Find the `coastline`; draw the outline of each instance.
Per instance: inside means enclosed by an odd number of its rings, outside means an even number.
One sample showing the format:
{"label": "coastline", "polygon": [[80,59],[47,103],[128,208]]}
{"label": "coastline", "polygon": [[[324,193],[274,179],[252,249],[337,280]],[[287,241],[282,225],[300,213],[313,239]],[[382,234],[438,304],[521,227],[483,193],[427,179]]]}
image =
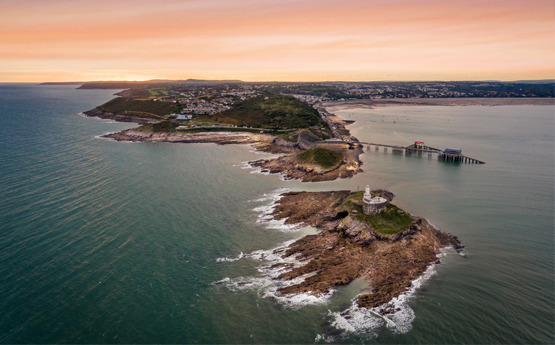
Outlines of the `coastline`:
{"label": "coastline", "polygon": [[[285,140],[281,137],[268,134],[248,132],[212,131],[193,133],[159,132],[144,131],[139,128],[135,128],[100,136],[118,141],[143,142],[196,143],[213,143],[221,145],[236,144],[246,144],[258,151],[275,154],[285,154],[285,156],[272,159],[265,159],[248,162],[253,167],[260,168],[262,172],[272,174],[281,174],[285,180],[296,179],[304,182],[330,181],[340,178],[349,178],[362,171],[359,156],[363,151],[361,145],[356,144],[356,137],[354,143],[349,144],[342,142],[327,142],[316,136],[306,129],[297,129],[296,132],[298,137],[295,142]],[[296,155],[312,148],[320,147],[338,152],[343,155],[343,159],[331,169],[323,169],[319,166],[303,164],[296,159]],[[96,108],[82,113],[87,117],[95,117],[113,120],[119,122],[130,122],[140,124],[151,124],[159,121],[156,119],[114,114]],[[350,135],[343,125],[349,121],[332,120],[334,125],[338,127],[338,131],[343,135]]]}

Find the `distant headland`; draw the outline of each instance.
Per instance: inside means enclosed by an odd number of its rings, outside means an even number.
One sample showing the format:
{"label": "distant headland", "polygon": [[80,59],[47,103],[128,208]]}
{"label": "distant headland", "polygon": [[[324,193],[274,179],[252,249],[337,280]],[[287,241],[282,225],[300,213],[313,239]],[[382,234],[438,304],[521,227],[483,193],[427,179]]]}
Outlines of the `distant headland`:
{"label": "distant headland", "polygon": [[[500,82],[373,82],[369,83],[337,82],[324,83],[246,82],[238,80],[165,80],[87,82],[80,85],[79,89],[119,89],[118,97],[83,114],[118,121],[139,123],[140,127],[105,136],[122,141],[160,141],[189,143],[210,142],[220,144],[248,144],[262,151],[288,154],[277,159],[256,161],[251,164],[271,173],[280,173],[287,179],[299,179],[303,181],[322,181],[351,177],[361,171],[359,156],[362,151],[362,144],[344,127],[352,122],[328,112],[336,108],[389,106],[394,105],[497,105],[520,104],[554,104],[554,83],[550,81],[512,83]],[[324,157],[335,157],[332,161]]]}

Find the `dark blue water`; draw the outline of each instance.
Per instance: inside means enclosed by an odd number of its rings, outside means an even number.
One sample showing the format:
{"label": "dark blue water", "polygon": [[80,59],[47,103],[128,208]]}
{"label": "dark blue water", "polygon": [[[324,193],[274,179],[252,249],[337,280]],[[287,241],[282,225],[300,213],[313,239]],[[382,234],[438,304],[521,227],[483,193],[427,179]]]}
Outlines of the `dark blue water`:
{"label": "dark blue water", "polygon": [[[352,129],[360,139],[397,144],[418,140],[441,145],[462,147],[466,154],[488,162],[483,167],[445,164],[425,158],[397,156],[371,151],[363,155],[365,172],[349,180],[312,184],[282,181],[279,177],[254,174],[242,162],[263,157],[245,146],[121,143],[95,137],[134,126],[83,117],[78,114],[112,98],[113,91],[74,89],[70,86],[50,86],[2,84],[0,92],[0,343],[311,343],[318,341],[391,343],[549,343],[553,341],[553,256],[554,252],[553,185],[553,107],[409,107],[345,111],[358,121]],[[392,325],[371,317],[349,327],[338,323],[336,313],[346,309],[368,282],[358,281],[326,298],[277,300],[271,297],[276,287],[260,267],[266,262],[248,258],[223,263],[217,258],[237,258],[240,253],[269,250],[284,242],[315,230],[290,231],[278,224],[260,222],[261,211],[267,210],[279,188],[294,190],[355,189],[368,183],[393,190],[397,204],[460,237],[467,246],[467,258],[448,252],[430,277],[404,304],[404,317]],[[382,116],[410,118],[412,126],[381,122]],[[229,278],[216,287],[210,283]]]}

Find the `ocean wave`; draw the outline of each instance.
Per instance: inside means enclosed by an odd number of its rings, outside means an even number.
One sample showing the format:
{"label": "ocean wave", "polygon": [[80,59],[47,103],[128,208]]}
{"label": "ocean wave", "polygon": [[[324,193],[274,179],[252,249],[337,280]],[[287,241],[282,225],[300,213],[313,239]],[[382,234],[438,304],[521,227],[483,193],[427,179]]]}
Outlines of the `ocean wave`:
{"label": "ocean wave", "polygon": [[227,257],[221,258],[217,258],[216,261],[219,262],[233,262],[242,259],[244,257],[244,253],[241,252],[239,256],[236,258],[225,258]]}
{"label": "ocean wave", "polygon": [[[232,165],[238,167],[242,169],[251,169],[250,173],[252,174],[271,175],[279,175],[280,179],[283,181],[288,181],[291,179],[287,179],[287,175],[282,173],[272,173],[267,169],[255,166],[252,163],[255,161],[248,161],[244,162],[241,162],[241,164]],[[263,152],[262,152],[258,154],[268,154]]]}
{"label": "ocean wave", "polygon": [[301,230],[303,226],[296,224],[285,224],[286,220],[287,219],[275,220],[272,214],[277,206],[277,202],[281,199],[282,194],[291,191],[286,188],[279,188],[272,193],[266,194],[261,198],[253,201],[259,202],[272,201],[270,205],[263,205],[253,208],[252,211],[260,213],[256,222],[259,224],[264,224],[267,229],[280,230],[278,231],[286,232],[297,231]]}
{"label": "ocean wave", "polygon": [[[378,336],[378,332],[381,328],[385,327],[396,333],[403,334],[409,332],[412,328],[412,323],[415,317],[414,312],[408,303],[415,295],[417,290],[421,288],[436,272],[435,268],[437,264],[431,264],[422,275],[413,281],[410,288],[406,291],[386,304],[373,308],[359,308],[356,302],[358,295],[352,302],[351,307],[342,312],[335,312],[329,311],[327,316],[331,321],[331,326],[340,331],[341,335],[318,335],[314,341],[324,341],[329,342],[337,340],[339,338],[347,338],[351,335],[356,335],[368,339],[374,338]],[[383,310],[390,311],[383,315],[379,312]],[[445,253],[439,253],[436,257],[441,258]]]}
{"label": "ocean wave", "polygon": [[240,167],[242,169],[250,169],[252,168],[250,164],[250,161],[244,161],[238,164],[233,164],[234,167]]}
{"label": "ocean wave", "polygon": [[326,303],[336,290],[331,290],[327,293],[314,295],[309,293],[295,294],[281,294],[279,290],[286,287],[302,283],[307,278],[308,274],[293,279],[285,280],[278,278],[281,274],[295,268],[305,265],[309,261],[299,261],[294,257],[282,258],[287,249],[295,240],[290,240],[273,249],[267,250],[260,250],[245,254],[241,253],[238,258],[220,258],[216,261],[223,262],[229,262],[247,258],[267,262],[267,264],[261,265],[257,269],[262,275],[257,277],[243,277],[231,278],[227,277],[219,281],[213,282],[212,285],[222,285],[234,292],[256,291],[260,298],[273,298],[287,308],[298,309],[305,306]]}

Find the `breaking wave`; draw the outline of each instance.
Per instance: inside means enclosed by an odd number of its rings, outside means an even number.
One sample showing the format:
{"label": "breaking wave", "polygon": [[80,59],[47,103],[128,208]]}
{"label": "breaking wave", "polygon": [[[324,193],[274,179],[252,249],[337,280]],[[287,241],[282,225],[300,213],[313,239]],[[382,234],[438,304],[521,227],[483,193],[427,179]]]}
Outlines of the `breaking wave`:
{"label": "breaking wave", "polygon": [[297,224],[285,224],[286,219],[275,220],[272,214],[277,206],[277,201],[280,200],[282,194],[291,191],[286,188],[279,188],[272,193],[266,194],[261,198],[252,201],[257,202],[262,202],[271,201],[270,205],[264,205],[253,208],[253,211],[260,213],[258,217],[257,224],[263,224],[268,229],[278,230],[283,232],[300,231],[303,227]]}
{"label": "breaking wave", "polygon": [[[331,326],[340,331],[341,335],[330,335],[322,334],[316,336],[315,342],[321,341],[332,342],[341,339],[349,338],[350,335],[354,335],[369,339],[377,337],[379,330],[384,327],[396,333],[403,334],[409,332],[412,328],[412,323],[415,317],[414,312],[408,303],[415,295],[417,290],[421,288],[436,272],[435,268],[437,264],[431,264],[422,275],[413,281],[410,288],[406,291],[386,304],[370,309],[358,307],[356,302],[358,296],[353,300],[351,306],[343,312],[335,312],[329,311],[327,316],[331,322]],[[441,258],[444,254],[439,253],[436,257]]]}
{"label": "breaking wave", "polygon": [[331,290],[327,293],[314,295],[308,293],[296,294],[280,294],[279,289],[302,283],[306,279],[307,275],[288,280],[284,280],[279,278],[281,274],[295,268],[305,265],[308,261],[299,261],[294,257],[282,258],[286,250],[295,240],[291,240],[283,243],[278,248],[267,250],[259,250],[251,253],[238,255],[240,256],[236,258],[220,258],[216,260],[222,262],[226,262],[234,261],[246,258],[267,262],[267,264],[261,265],[257,269],[261,276],[255,277],[245,277],[231,278],[227,277],[219,281],[210,284],[215,286],[222,285],[234,292],[249,291],[256,291],[260,298],[273,298],[283,305],[288,308],[297,309],[308,305],[323,304],[331,297],[335,290]]}

